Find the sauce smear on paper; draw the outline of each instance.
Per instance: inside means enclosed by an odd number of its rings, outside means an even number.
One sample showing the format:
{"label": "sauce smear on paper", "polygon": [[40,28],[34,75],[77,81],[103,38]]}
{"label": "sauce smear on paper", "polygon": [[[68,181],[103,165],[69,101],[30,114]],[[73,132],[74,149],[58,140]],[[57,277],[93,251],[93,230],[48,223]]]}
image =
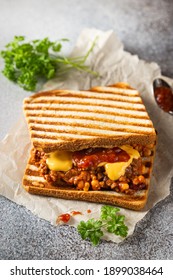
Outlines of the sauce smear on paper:
{"label": "sauce smear on paper", "polygon": [[78,211],[71,211],[71,215],[73,216],[78,215],[82,215],[82,212]]}
{"label": "sauce smear on paper", "polygon": [[67,213],[59,215],[56,222],[58,223],[62,221],[62,222],[67,223],[70,219],[71,215]]}

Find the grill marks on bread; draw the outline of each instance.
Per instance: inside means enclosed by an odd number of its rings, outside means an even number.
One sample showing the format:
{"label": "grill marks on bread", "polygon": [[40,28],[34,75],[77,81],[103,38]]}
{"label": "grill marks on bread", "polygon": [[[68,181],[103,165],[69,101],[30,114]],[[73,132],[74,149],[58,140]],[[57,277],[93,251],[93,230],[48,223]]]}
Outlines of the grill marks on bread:
{"label": "grill marks on bread", "polygon": [[45,116],[49,115],[51,116],[55,116],[61,114],[63,113],[61,112],[69,112],[71,117],[75,117],[76,116],[76,112],[78,112],[78,114],[83,113],[85,113],[89,115],[89,113],[99,113],[103,113],[107,116],[122,116],[130,118],[145,119],[149,119],[149,118],[145,111],[138,111],[138,115],[136,115],[136,110],[134,109],[128,109],[130,110],[119,108],[110,108],[98,106],[91,105],[89,106],[85,105],[73,104],[54,104],[52,103],[47,105],[45,104],[33,104],[25,105],[24,109],[25,109],[26,116],[38,116],[36,115]]}
{"label": "grill marks on bread", "polygon": [[33,107],[37,108],[37,106],[43,107],[42,106],[42,104],[47,105],[48,103],[48,109],[50,105],[55,108],[58,108],[57,104],[78,104],[82,106],[83,105],[93,105],[97,106],[106,107],[109,111],[109,107],[114,108],[127,108],[133,110],[145,111],[145,108],[142,102],[133,100],[133,99],[129,101],[124,98],[124,100],[118,100],[114,99],[110,100],[104,99],[98,99],[98,98],[94,96],[94,92],[92,98],[81,96],[80,97],[78,92],[77,96],[70,94],[66,95],[54,96],[55,97],[49,96],[43,98],[39,97],[38,97],[35,102],[30,104],[30,107],[28,104],[28,108]]}
{"label": "grill marks on bread", "polygon": [[44,139],[59,143],[64,139],[69,139],[69,141],[80,139],[89,139],[101,137],[103,138],[124,136],[135,135],[146,135],[155,134],[152,122],[150,120],[140,97],[136,90],[128,88],[124,88],[119,85],[119,87],[96,87],[89,91],[59,90],[48,92],[39,93],[24,100],[24,109],[30,130],[32,140],[34,141],[42,143]]}
{"label": "grill marks on bread", "polygon": [[145,119],[140,119],[140,124],[138,119],[134,118],[129,119],[128,117],[114,116],[108,116],[101,114],[96,114],[98,113],[93,114],[82,112],[78,112],[77,117],[75,117],[73,113],[67,111],[55,112],[58,114],[49,114],[49,112],[45,113],[41,110],[41,116],[39,117],[40,114],[29,114],[28,117],[28,123],[34,123],[36,122],[40,124],[46,124],[53,123],[51,124],[63,123],[67,123],[67,119],[70,118],[73,123],[85,119],[85,123],[86,125],[89,120],[89,124],[93,121],[103,122],[108,125],[109,124],[122,124],[129,125],[127,124],[133,125],[137,125],[145,127],[152,127],[152,125],[150,121]]}

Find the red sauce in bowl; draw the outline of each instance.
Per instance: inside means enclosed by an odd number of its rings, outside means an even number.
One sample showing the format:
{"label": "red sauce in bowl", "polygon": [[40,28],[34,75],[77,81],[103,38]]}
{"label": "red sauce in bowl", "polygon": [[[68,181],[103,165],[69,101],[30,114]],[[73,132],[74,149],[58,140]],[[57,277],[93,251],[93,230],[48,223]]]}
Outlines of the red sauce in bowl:
{"label": "red sauce in bowl", "polygon": [[162,86],[158,87],[157,87],[154,92],[155,98],[157,103],[160,108],[166,112],[168,112],[172,114],[173,114],[173,94],[171,88],[166,87]]}

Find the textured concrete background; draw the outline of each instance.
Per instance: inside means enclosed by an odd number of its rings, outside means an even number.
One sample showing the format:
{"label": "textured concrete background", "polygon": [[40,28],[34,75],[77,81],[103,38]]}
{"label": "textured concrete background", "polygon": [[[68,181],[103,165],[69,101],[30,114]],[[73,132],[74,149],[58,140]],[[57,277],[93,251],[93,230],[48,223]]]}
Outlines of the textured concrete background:
{"label": "textured concrete background", "polygon": [[[124,44],[126,50],[138,55],[144,60],[157,62],[161,67],[163,74],[168,76],[173,77],[173,16],[173,0],[159,0],[155,1],[145,0],[141,1],[135,0],[105,0],[95,1],[89,0],[85,1],[81,0],[46,0],[24,0],[0,0],[0,49],[13,38],[14,35],[25,35],[29,38],[41,38],[48,35],[51,39],[66,37],[70,39],[69,51],[71,49],[82,29],[86,27],[93,27],[104,30],[113,29],[118,35]],[[19,206],[3,197],[0,197],[0,259],[98,259],[173,259],[173,221],[172,217],[173,209],[173,200],[171,195],[161,202],[156,205],[136,227],[135,233],[124,242],[118,245],[111,242],[102,241],[98,247],[93,247],[88,241],[82,241],[75,229],[68,226],[53,227],[47,222],[34,216],[32,213],[23,207]],[[7,79],[0,74],[0,88],[1,92],[0,97],[1,114],[0,121],[0,138],[2,139],[14,123],[15,123],[22,113],[22,104],[23,98],[29,94],[6,80]],[[0,60],[0,67],[2,70],[2,60]]]}

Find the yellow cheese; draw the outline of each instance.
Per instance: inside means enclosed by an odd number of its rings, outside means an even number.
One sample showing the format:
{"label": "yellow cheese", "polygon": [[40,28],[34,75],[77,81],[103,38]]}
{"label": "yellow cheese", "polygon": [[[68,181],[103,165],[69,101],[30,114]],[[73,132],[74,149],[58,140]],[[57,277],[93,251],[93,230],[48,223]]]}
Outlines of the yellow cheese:
{"label": "yellow cheese", "polygon": [[113,180],[117,180],[126,173],[125,172],[126,169],[131,163],[134,158],[136,159],[140,157],[139,152],[131,147],[132,146],[126,145],[124,145],[120,147],[120,148],[125,151],[129,154],[130,158],[127,162],[122,162],[110,163],[106,163],[105,166],[105,170],[109,179]]}
{"label": "yellow cheese", "polygon": [[50,153],[46,161],[47,164],[50,170],[59,171],[67,171],[72,168],[72,154],[71,152],[61,151],[58,151]]}
{"label": "yellow cheese", "polygon": [[124,145],[120,147],[121,149],[125,151],[132,157],[136,159],[138,159],[140,156],[139,152],[133,148],[129,145]]}
{"label": "yellow cheese", "polygon": [[[117,180],[122,176],[125,174],[126,169],[131,163],[134,158],[136,159],[140,157],[139,152],[128,145],[124,145],[120,147],[120,148],[125,151],[130,155],[130,159],[126,162],[107,163],[105,162],[100,163],[98,166],[104,166],[107,176],[112,180]],[[57,151],[49,154],[48,158],[47,158],[46,162],[50,170],[59,171],[67,171],[72,168],[72,154],[71,152],[63,151]]]}

